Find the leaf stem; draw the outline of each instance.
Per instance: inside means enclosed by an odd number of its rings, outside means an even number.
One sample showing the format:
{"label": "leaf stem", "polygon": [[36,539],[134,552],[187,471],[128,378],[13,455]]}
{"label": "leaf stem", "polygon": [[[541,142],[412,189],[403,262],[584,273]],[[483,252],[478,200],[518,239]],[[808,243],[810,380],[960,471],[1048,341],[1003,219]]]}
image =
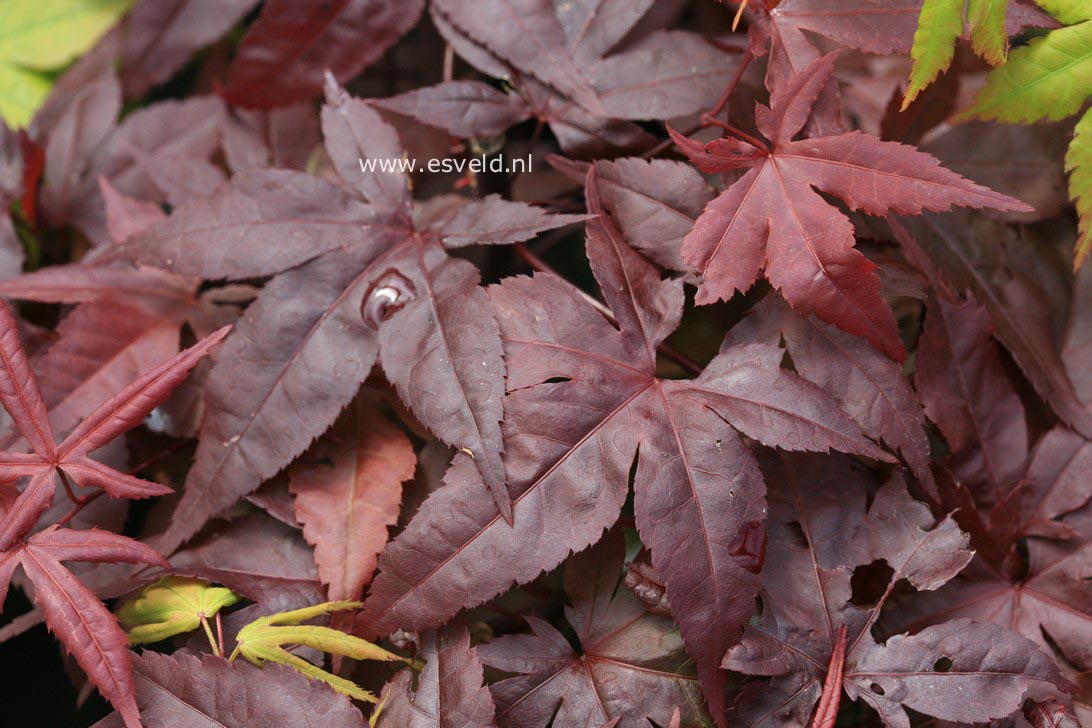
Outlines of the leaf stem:
{"label": "leaf stem", "polygon": [[763,141],[726,122],[707,116],[703,116],[703,121],[705,126],[715,126],[720,128],[755,147],[769,153],[769,146]]}
{"label": "leaf stem", "polygon": [[[658,352],[688,373],[694,376],[700,375],[703,369],[698,363],[666,344],[662,343],[657,347]],[[519,243],[513,246],[516,253],[521,258],[534,270],[541,272],[549,273],[565,280],[560,273],[523,244]],[[608,320],[617,325],[617,320],[612,311],[604,304],[594,297],[574,286],[574,288],[579,294],[584,299]]]}
{"label": "leaf stem", "polygon": [[708,112],[707,116],[714,117],[720,114],[727,105],[739,82],[754,57],[752,52],[749,47],[741,59],[739,64],[723,95],[714,107]]}
{"label": "leaf stem", "polygon": [[821,698],[810,728],[833,728],[837,719],[840,704],[844,666],[846,654],[847,632],[846,625],[841,625],[839,629],[823,688]]}
{"label": "leaf stem", "polygon": [[234,662],[238,655],[240,651],[240,646],[236,644],[236,647],[228,658],[229,662]]}
{"label": "leaf stem", "polygon": [[210,626],[206,616],[202,615],[200,619],[201,624],[205,632],[213,652],[217,656],[222,656],[222,651],[218,645]]}

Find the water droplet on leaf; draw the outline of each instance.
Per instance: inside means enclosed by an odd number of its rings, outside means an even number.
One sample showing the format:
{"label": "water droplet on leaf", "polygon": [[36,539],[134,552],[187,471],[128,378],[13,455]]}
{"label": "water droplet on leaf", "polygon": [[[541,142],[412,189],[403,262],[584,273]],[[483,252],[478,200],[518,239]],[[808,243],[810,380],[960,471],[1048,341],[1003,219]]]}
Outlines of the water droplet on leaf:
{"label": "water droplet on leaf", "polygon": [[361,315],[365,322],[374,329],[378,329],[381,323],[389,318],[409,302],[416,298],[416,289],[410,280],[395,270],[389,270],[380,277],[372,286],[365,295],[361,305]]}

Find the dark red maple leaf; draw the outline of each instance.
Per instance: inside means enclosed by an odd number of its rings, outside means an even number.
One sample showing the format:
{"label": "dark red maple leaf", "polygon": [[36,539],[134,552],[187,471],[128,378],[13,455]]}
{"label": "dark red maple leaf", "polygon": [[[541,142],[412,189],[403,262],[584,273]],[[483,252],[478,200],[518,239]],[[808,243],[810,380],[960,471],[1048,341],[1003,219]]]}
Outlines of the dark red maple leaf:
{"label": "dark red maple leaf", "polygon": [[[743,674],[769,676],[772,680],[747,684],[733,705],[734,726],[768,725],[773,718],[782,724],[805,725],[820,701],[829,705],[832,689],[869,704],[889,727],[910,726],[905,708],[950,721],[967,722],[1005,718],[1019,709],[1029,694],[1044,696],[1072,688],[1049,657],[1026,637],[997,626],[964,619],[945,620],[914,634],[899,634],[878,643],[872,630],[897,581],[905,580],[919,590],[935,590],[950,580],[972,559],[967,537],[949,517],[937,522],[924,504],[911,500],[900,477],[894,477],[873,494],[867,476],[842,460],[784,456],[770,465],[771,538],[763,580],[761,622],[747,627],[741,643],[728,650],[723,667]],[[857,569],[882,561],[892,572],[876,602],[865,607],[858,605],[853,583]],[[842,671],[840,685],[822,685],[834,667]],[[820,707],[820,716],[827,722],[832,717]]]}
{"label": "dark red maple leaf", "polygon": [[1075,673],[1092,669],[1092,531],[1092,495],[1087,486],[1087,474],[1092,466],[1092,442],[1064,428],[1057,428],[1040,439],[1022,477],[996,505],[979,513],[975,502],[965,505],[969,517],[978,517],[985,525],[971,530],[978,555],[967,569],[935,593],[919,594],[890,615],[885,626],[890,629],[917,629],[951,618],[966,618],[998,623],[1026,635]]}
{"label": "dark red maple leaf", "polygon": [[95,409],[59,444],[54,437],[43,398],[20,341],[16,323],[5,303],[0,303],[0,399],[20,432],[34,451],[29,454],[14,452],[0,453],[0,480],[7,481],[30,476],[30,483],[10,507],[0,529],[0,550],[9,548],[35,525],[39,517],[52,501],[58,477],[70,493],[72,484],[100,488],[115,498],[144,498],[169,492],[164,486],[127,475],[95,461],[89,455],[136,425],[185,378],[191,368],[228,333],[226,327],[148,372]]}
{"label": "dark red maple leaf", "polygon": [[196,51],[216,40],[226,33],[257,4],[257,0],[221,0],[213,11],[200,0],[141,0],[124,19],[124,33],[119,74],[127,98],[140,98],[153,87],[166,81],[185,64]]}
{"label": "dark red maple leaf", "polygon": [[[91,681],[121,714],[128,728],[137,728],[141,725],[135,699],[128,639],[113,615],[95,594],[61,564],[65,561],[116,563],[143,563],[167,567],[166,563],[154,549],[126,537],[95,529],[80,531],[52,526],[16,544],[8,544],[0,554],[0,605],[4,601],[14,569],[20,565],[34,587],[35,604],[42,610],[47,624],[74,657]],[[7,518],[17,517],[9,511]]]}
{"label": "dark red maple leaf", "polygon": [[906,355],[890,310],[879,296],[879,280],[870,261],[854,249],[853,226],[844,215],[823,199],[816,190],[838,197],[852,209],[878,215],[893,211],[916,214],[924,210],[945,210],[957,205],[1012,210],[1030,210],[1025,204],[982,187],[940,167],[935,159],[908,146],[881,140],[860,132],[794,141],[807,121],[814,101],[834,71],[834,55],[815,60],[803,72],[773,89],[770,107],[758,105],[757,128],[769,141],[723,138],[704,145],[672,132],[674,140],[702,171],[712,173],[749,168],[747,173],[708,205],[683,244],[683,258],[701,274],[697,303],[709,303],[749,289],[762,271],[792,306],[805,315],[812,314],[853,334],[862,335],[888,355],[901,361]]}
{"label": "dark red maple leaf", "polygon": [[865,432],[880,438],[890,447],[899,451],[929,494],[935,495],[937,490],[931,470],[929,443],[924,429],[925,419],[918,397],[899,365],[866,342],[810,317],[796,313],[774,293],[755,306],[744,321],[731,330],[722,347],[758,342],[776,345],[782,340],[799,374],[829,393]]}
{"label": "dark red maple leaf", "polygon": [[[0,531],[0,605],[4,600],[14,569],[20,565],[35,588],[35,600],[51,630],[55,632],[103,695],[112,701],[130,726],[139,725],[131,680],[130,656],[126,637],[104,604],[60,562],[71,561],[142,563],[168,566],[156,551],[137,541],[96,529],[80,531],[53,526],[27,537],[53,500],[58,475],[73,500],[72,484],[101,489],[114,498],[141,498],[170,492],[166,487],[125,474],[91,459],[91,454],[136,425],[183,380],[194,365],[228,333],[226,327],[140,377],[94,410],[59,444],[54,437],[42,394],[21,344],[16,323],[6,304],[0,302],[0,400],[33,453],[9,452],[0,454],[0,477],[3,481],[5,507]],[[12,481],[30,476],[30,481],[18,496],[9,489]]]}
{"label": "dark red maple leaf", "polygon": [[476,605],[516,583],[524,583],[595,541],[617,518],[627,495],[630,470],[636,459],[635,500],[636,522],[659,573],[665,578],[673,614],[695,661],[714,715],[720,712],[723,677],[716,664],[751,614],[763,552],[764,484],[756,462],[735,428],[768,445],[795,450],[843,450],[889,460],[821,390],[780,368],[781,350],[760,344],[723,351],[695,381],[670,381],[656,377],[656,347],[676,328],[683,308],[682,281],[662,280],[658,271],[627,244],[612,221],[603,215],[593,179],[589,186],[588,210],[600,216],[588,225],[587,253],[601,290],[618,322],[616,327],[566,283],[551,275],[508,279],[489,290],[506,350],[509,392],[505,399],[505,459],[513,505],[511,526],[481,494],[482,483],[466,459],[457,458],[441,490],[431,496],[404,532],[385,551],[361,619],[364,630],[383,634],[397,628],[420,629],[442,623],[461,608]]}
{"label": "dark red maple leaf", "polygon": [[1012,383],[1004,372],[997,345],[992,340],[993,326],[988,313],[972,299],[960,304],[934,299],[930,303],[918,349],[918,371],[915,381],[927,414],[945,437],[951,450],[948,464],[957,478],[974,492],[981,503],[992,504],[1004,495],[1022,476],[1028,457],[1028,431],[1024,407]]}
{"label": "dark red maple leaf", "polygon": [[[362,172],[360,159],[399,160],[404,152],[397,134],[366,102],[351,98],[331,80],[322,119],[327,150],[343,184],[340,188],[317,177],[285,170],[252,170],[239,174],[222,193],[177,209],[166,221],[131,239],[112,253],[205,279],[247,279],[274,274],[226,344],[223,356],[209,374],[206,392],[208,403],[195,462],[170,527],[159,543],[168,552],[193,535],[209,519],[282,469],[331,424],[357,391],[378,356],[387,375],[420,420],[445,441],[472,453],[498,503],[507,510],[500,427],[504,365],[498,331],[473,264],[447,256],[447,250],[472,244],[504,244],[529,239],[541,231],[580,221],[582,216],[550,215],[530,205],[496,199],[445,198],[444,204],[420,205],[414,215],[409,181],[402,173]],[[270,249],[268,239],[279,233],[280,245]]]}
{"label": "dark red maple leaf", "polygon": [[0,273],[6,276],[16,273],[21,269],[24,256],[23,249],[19,242],[10,212],[11,205],[24,193],[24,169],[22,149],[19,136],[0,121]]}
{"label": "dark red maple leaf", "polygon": [[464,625],[456,624],[439,631],[430,631],[421,635],[421,645],[416,657],[426,660],[413,688],[414,671],[408,668],[397,674],[384,689],[378,725],[382,728],[490,728],[496,725],[494,704],[488,688],[483,686],[483,668],[476,649],[471,648],[469,635]]}
{"label": "dark red maple leaf", "polygon": [[[725,52],[695,33],[638,25],[654,4],[652,0],[603,3],[580,1],[561,5],[535,0],[441,0],[430,5],[436,27],[468,63],[487,75],[510,80],[520,91],[524,117],[532,115],[549,124],[564,151],[580,155],[652,146],[656,139],[628,120],[669,118],[699,111],[712,105],[731,76],[734,63]],[[447,83],[380,103],[461,135],[481,135],[514,117],[515,98],[489,108],[479,104],[473,118],[448,116],[450,100],[468,89],[464,84]],[[632,37],[626,37],[637,27],[641,29]]]}
{"label": "dark red maple leaf", "polygon": [[[875,54],[909,53],[922,9],[923,0],[758,0],[748,3],[748,16],[751,20],[753,47],[758,55],[763,55],[770,46],[772,72],[782,81],[801,71],[820,56],[820,52],[808,37],[809,33],[821,36],[847,47]],[[1011,36],[1025,27],[1053,25],[1052,18],[1032,8],[1011,1],[1007,4],[1006,29]]]}
{"label": "dark red maple leaf", "polygon": [[424,7],[424,0],[402,0],[393,3],[382,0],[266,0],[260,15],[243,39],[229,69],[222,95],[232,104],[253,108],[268,108],[291,105],[322,93],[324,73],[331,72],[339,82],[345,82],[382,56],[399,38],[416,24]]}
{"label": "dark red maple leaf", "polygon": [[[259,668],[242,659],[233,662],[208,654],[196,655],[181,653],[166,656],[147,650],[141,655],[133,656],[134,679],[141,717],[147,726],[239,726],[260,726],[264,728],[299,728],[301,722],[321,718],[322,724],[338,728],[366,728],[367,722],[348,698],[335,692],[326,685],[309,679],[291,667],[270,662]],[[120,715],[114,714],[96,723],[94,728],[120,728],[126,724]]]}
{"label": "dark red maple leaf", "polygon": [[565,567],[564,588],[571,600],[565,616],[578,636],[580,652],[576,652],[562,633],[547,621],[531,616],[525,618],[534,634],[503,636],[477,649],[485,665],[513,675],[490,686],[497,706],[497,723],[503,728],[538,725],[579,726],[617,725],[626,728],[644,728],[651,720],[666,726],[680,705],[687,725],[707,725],[708,717],[699,708],[701,701],[692,668],[673,624],[668,619],[647,613],[639,600],[621,583],[626,546],[621,531],[614,531],[593,548],[572,558]]}

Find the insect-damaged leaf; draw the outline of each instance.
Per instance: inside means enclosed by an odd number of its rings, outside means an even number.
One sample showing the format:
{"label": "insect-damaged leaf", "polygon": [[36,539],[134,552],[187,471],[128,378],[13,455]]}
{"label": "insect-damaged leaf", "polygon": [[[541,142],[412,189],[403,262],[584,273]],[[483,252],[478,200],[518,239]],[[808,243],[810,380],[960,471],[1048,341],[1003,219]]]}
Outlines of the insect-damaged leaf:
{"label": "insect-damaged leaf", "polygon": [[[938,522],[924,505],[910,498],[900,477],[892,478],[870,497],[869,476],[842,459],[818,460],[784,456],[768,464],[771,486],[771,539],[763,581],[763,613],[760,623],[746,627],[742,642],[728,651],[723,664],[727,670],[771,677],[769,683],[752,683],[742,691],[733,708],[736,725],[759,725],[772,709],[797,725],[806,723],[816,706],[841,629],[847,630],[842,687],[851,700],[863,700],[879,713],[886,726],[909,727],[906,709],[956,722],[1006,717],[1020,707],[1027,693],[1069,687],[1053,662],[1025,637],[996,626],[963,620],[946,621],[912,635],[896,635],[878,643],[872,629],[895,583],[903,578],[919,590],[935,590],[953,578],[972,558],[967,538],[949,517]],[[854,584],[859,569],[881,560],[891,571],[875,604],[858,607]],[[968,701],[967,695],[986,697],[986,702]]]}

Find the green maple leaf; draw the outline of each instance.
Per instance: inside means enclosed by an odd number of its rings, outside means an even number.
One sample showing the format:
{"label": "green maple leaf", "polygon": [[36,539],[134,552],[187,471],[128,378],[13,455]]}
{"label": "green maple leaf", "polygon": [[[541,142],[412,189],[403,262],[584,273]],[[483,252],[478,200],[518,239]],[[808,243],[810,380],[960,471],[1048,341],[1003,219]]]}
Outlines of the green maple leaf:
{"label": "green maple leaf", "polygon": [[167,576],[142,589],[136,597],[125,602],[117,611],[118,619],[130,628],[128,633],[130,644],[140,644],[160,641],[204,626],[216,651],[208,621],[222,609],[239,602],[239,597],[226,588],[213,586],[200,579]]}
{"label": "green maple leaf", "polygon": [[919,15],[919,22],[911,50],[913,64],[902,108],[907,108],[912,101],[944,71],[950,67],[954,57],[956,43],[963,33],[965,8],[974,52],[994,66],[1004,63],[1008,49],[1008,37],[1005,25],[1007,0],[925,0]]}
{"label": "green maple leaf", "polygon": [[[1087,0],[1042,0],[1039,4],[1061,21],[1074,23],[1033,40],[1026,46],[1014,50],[1006,64],[990,73],[972,107],[959,116],[961,120],[973,118],[1013,123],[1030,123],[1043,119],[1059,120],[1077,113],[1092,95],[1092,3]],[[1092,109],[1079,122],[1066,158],[1066,170],[1070,173],[1069,192],[1077,206],[1080,230],[1074,257],[1074,269],[1079,268],[1092,250]]]}
{"label": "green maple leaf", "polygon": [[285,646],[306,646],[325,652],[361,660],[390,661],[405,659],[365,640],[328,627],[300,624],[305,621],[337,611],[360,608],[363,603],[350,601],[332,602],[260,618],[243,627],[236,636],[237,646],[230,659],[234,660],[240,654],[250,662],[260,667],[266,662],[274,662],[291,666],[309,677],[327,682],[335,691],[364,701],[377,702],[377,697],[350,681],[332,674],[289,652]]}
{"label": "green maple leaf", "polygon": [[128,9],[133,0],[1,0],[0,5],[0,117],[11,127],[21,127],[27,124],[48,95],[53,85],[53,74],[92,47],[118,20]]}

